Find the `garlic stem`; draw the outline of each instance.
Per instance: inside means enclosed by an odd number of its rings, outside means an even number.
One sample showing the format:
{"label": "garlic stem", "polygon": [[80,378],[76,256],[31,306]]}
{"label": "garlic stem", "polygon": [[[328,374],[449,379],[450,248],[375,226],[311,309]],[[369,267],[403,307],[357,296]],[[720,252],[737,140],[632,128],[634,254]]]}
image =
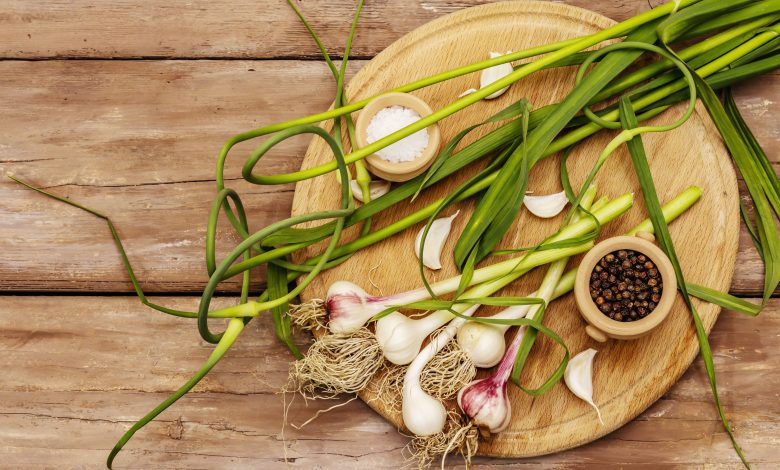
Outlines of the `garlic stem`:
{"label": "garlic stem", "polygon": [[[329,315],[329,329],[335,333],[345,333],[356,330],[364,325],[374,316],[390,307],[401,306],[430,298],[429,292],[424,288],[420,288],[390,296],[379,297],[371,296],[356,284],[346,281],[338,281],[329,288],[325,304]],[[552,262],[563,257],[567,258],[590,249],[594,244],[590,242],[578,246],[534,252],[523,258],[515,258],[476,270],[469,285],[482,284],[498,286],[491,293],[516,279],[535,267]],[[456,291],[459,285],[460,275],[449,279],[432,284],[431,288],[438,296]]]}
{"label": "garlic stem", "polygon": [[[339,315],[352,315],[351,310],[355,309],[354,315],[359,318],[345,322],[350,324],[359,323],[363,325],[374,315],[367,311],[374,310],[378,313],[388,307],[402,305],[429,298],[429,293],[424,287],[400,294],[384,297],[373,297],[354,284],[346,281],[337,281],[357,287],[352,293],[346,289],[333,290],[333,298],[325,299],[329,314],[332,307],[340,310]],[[474,271],[470,285],[474,285],[502,277],[515,279],[532,268],[586,251],[592,246],[592,241],[576,247],[571,247],[543,250],[509,259]],[[275,307],[279,300],[261,302],[254,301],[210,312],[209,316],[214,318],[253,317],[270,308]],[[594,217],[603,225],[630,209],[633,203],[633,193],[627,193],[609,202],[598,211],[593,212]],[[568,226],[557,235],[551,238],[548,243],[569,239],[585,234],[596,228],[593,218],[588,217]],[[431,284],[431,288],[437,296],[453,292],[459,287],[460,275]],[[360,328],[353,325],[338,331],[345,332]],[[385,304],[377,310],[378,304]],[[343,301],[345,305],[338,305]]]}
{"label": "garlic stem", "polygon": [[[457,318],[433,337],[430,341],[415,358],[408,367],[404,377],[402,404],[402,414],[404,424],[409,431],[418,436],[429,436],[443,431],[447,417],[447,412],[442,402],[424,392],[420,385],[420,375],[427,364],[455,335],[460,324],[467,320],[461,318]],[[480,307],[476,304],[463,311],[463,315],[470,316]]]}

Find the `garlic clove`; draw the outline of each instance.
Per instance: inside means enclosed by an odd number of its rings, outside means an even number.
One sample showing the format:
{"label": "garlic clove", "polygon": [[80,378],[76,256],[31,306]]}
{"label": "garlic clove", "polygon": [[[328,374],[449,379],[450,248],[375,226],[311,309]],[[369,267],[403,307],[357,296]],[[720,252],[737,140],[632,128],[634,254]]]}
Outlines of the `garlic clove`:
{"label": "garlic clove", "polygon": [[[389,192],[391,185],[390,181],[380,180],[372,180],[369,184],[369,192],[372,201],[380,197]],[[360,202],[365,202],[363,196],[362,190],[356,180],[352,179],[350,182],[350,187],[353,197]]]}
{"label": "garlic clove", "polygon": [[[444,245],[449,235],[453,221],[458,215],[460,211],[456,211],[452,216],[437,219],[432,223],[425,241],[423,257],[423,264],[430,269],[437,270],[442,268],[440,260]],[[420,258],[420,243],[425,227],[422,227],[418,233],[414,245],[415,255]]]}
{"label": "garlic clove", "polygon": [[561,192],[547,195],[537,196],[525,195],[523,202],[530,212],[538,217],[545,218],[549,218],[554,217],[561,212],[568,202],[568,199],[564,191]]}
{"label": "garlic clove", "polygon": [[593,393],[592,378],[593,361],[597,350],[590,348],[575,355],[569,362],[564,373],[564,380],[567,386],[575,395],[589,404],[595,409],[600,423],[604,425],[600,410],[594,402],[592,397]]}
{"label": "garlic clove", "polygon": [[[509,61],[508,63],[501,64],[491,67],[482,70],[480,77],[480,88],[484,88],[498,80],[512,73],[514,69]],[[507,91],[509,87],[507,86],[485,97],[485,99],[493,99],[499,97]],[[490,52],[490,58],[493,59],[501,56],[505,54],[494,52]]]}
{"label": "garlic clove", "polygon": [[470,88],[458,95],[458,98],[461,98],[468,95],[473,93],[477,91],[475,88]]}

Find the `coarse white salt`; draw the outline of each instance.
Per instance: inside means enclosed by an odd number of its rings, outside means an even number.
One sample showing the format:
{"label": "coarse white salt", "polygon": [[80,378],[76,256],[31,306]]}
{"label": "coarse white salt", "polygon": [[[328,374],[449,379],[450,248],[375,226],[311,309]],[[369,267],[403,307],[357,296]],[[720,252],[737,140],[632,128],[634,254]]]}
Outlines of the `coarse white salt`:
{"label": "coarse white salt", "polygon": [[[367,140],[369,144],[377,141],[421,119],[420,115],[412,109],[401,106],[391,106],[382,109],[375,114],[370,121],[367,128]],[[376,152],[378,156],[387,161],[395,163],[411,161],[419,157],[428,145],[429,136],[427,129],[423,129],[398,141]]]}

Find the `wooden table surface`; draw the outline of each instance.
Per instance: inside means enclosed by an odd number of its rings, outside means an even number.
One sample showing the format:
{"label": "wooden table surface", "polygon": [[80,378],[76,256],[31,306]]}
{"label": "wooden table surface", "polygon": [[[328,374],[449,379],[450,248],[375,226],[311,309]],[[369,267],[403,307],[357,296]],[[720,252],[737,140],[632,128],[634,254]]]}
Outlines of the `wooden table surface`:
{"label": "wooden table surface", "polygon": [[[326,109],[335,89],[328,72],[303,28],[283,1],[6,0],[0,7],[0,361],[0,468],[99,468],[116,440],[131,424],[189,378],[212,349],[200,339],[192,321],[164,316],[139,305],[104,223],[73,208],[46,199],[9,182],[4,175],[15,174],[112,215],[145,289],[166,305],[192,309],[207,278],[203,259],[206,218],[215,190],[213,179],[216,153],[226,139],[237,132]],[[136,435],[116,461],[117,468],[394,468],[404,464],[401,450],[408,440],[357,400],[298,430],[283,426],[283,396],[279,394],[291,358],[275,340],[268,317],[252,323],[231,352],[196,389]],[[717,417],[701,361],[697,360],[676,386],[632,423],[592,444],[558,454],[524,460],[474,459],[479,468],[618,468],[630,465],[651,468],[737,468],[739,463]],[[721,397],[745,452],[757,469],[780,466],[780,353],[772,344],[780,335],[780,299],[773,300],[758,319],[724,311],[711,335]],[[434,18],[481,2],[477,0],[368,0],[357,34],[350,74],[401,35]],[[780,164],[780,72],[741,84],[735,91],[741,109],[777,169]],[[289,214],[293,187],[253,187],[240,181],[240,157],[228,161],[227,176],[242,194],[254,230]],[[341,53],[354,3],[340,0],[308,0],[297,2],[335,55]],[[757,297],[762,287],[761,263],[744,229],[731,292],[747,298]],[[649,7],[647,0],[569,0],[619,21]],[[291,140],[266,159],[272,173],[297,169],[307,141]],[[299,398],[289,407],[289,422],[301,423],[317,411],[346,400],[303,403]],[[238,241],[225,229],[218,234],[218,256]],[[222,304],[232,303],[237,284],[225,283]],[[447,465],[463,467],[454,457]]]}

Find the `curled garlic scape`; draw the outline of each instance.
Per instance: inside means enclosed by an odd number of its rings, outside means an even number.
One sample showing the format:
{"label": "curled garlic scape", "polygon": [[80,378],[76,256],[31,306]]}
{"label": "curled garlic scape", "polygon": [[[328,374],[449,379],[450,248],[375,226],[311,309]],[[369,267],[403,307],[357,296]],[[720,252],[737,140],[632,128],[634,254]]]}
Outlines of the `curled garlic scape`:
{"label": "curled garlic scape", "polygon": [[[423,252],[423,264],[430,269],[436,270],[441,269],[441,255],[445,243],[451,230],[452,223],[458,215],[460,211],[456,211],[452,216],[440,218],[432,222],[425,240]],[[415,256],[420,257],[420,246],[425,227],[422,227],[418,233],[414,243]]]}
{"label": "curled garlic scape", "polygon": [[549,218],[554,217],[561,212],[568,202],[569,201],[564,191],[547,195],[533,196],[527,194],[524,198],[523,203],[531,213],[540,218]]}
{"label": "curled garlic scape", "polygon": [[[480,77],[480,88],[484,88],[502,78],[512,73],[514,69],[509,61],[507,63],[496,65],[482,70]],[[493,99],[499,97],[507,91],[509,87],[507,86],[485,97],[485,99]],[[491,51],[489,55],[491,59],[502,56],[503,54]],[[512,52],[507,50],[507,54]]]}
{"label": "curled garlic scape", "polygon": [[590,348],[575,355],[569,362],[564,373],[564,380],[567,386],[576,396],[585,401],[593,407],[597,414],[600,424],[604,424],[599,408],[594,402],[592,397],[593,393],[592,379],[593,361],[597,350]]}

